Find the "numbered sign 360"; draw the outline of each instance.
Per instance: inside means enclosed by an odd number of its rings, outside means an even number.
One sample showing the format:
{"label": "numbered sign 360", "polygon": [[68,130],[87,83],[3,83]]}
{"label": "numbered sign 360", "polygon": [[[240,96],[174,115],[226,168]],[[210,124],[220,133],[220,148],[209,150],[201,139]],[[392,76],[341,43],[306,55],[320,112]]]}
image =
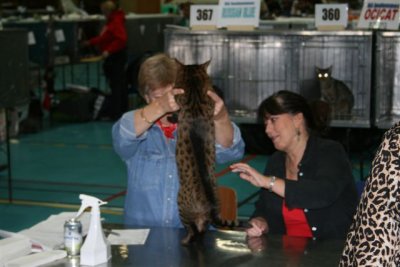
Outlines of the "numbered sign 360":
{"label": "numbered sign 360", "polygon": [[217,25],[218,6],[216,5],[191,5],[190,14],[190,27],[199,26],[207,26],[205,25],[213,26]]}
{"label": "numbered sign 360", "polygon": [[348,21],[348,4],[315,4],[315,24],[317,28],[325,26],[335,26],[342,27],[346,28]]}

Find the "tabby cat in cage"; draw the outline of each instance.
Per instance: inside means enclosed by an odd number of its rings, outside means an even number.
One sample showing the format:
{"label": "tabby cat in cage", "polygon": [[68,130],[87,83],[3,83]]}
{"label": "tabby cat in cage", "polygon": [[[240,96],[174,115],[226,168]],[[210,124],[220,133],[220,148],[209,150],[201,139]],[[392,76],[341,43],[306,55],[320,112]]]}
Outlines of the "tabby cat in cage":
{"label": "tabby cat in cage", "polygon": [[352,92],[348,86],[343,82],[339,80],[332,77],[332,65],[328,68],[320,68],[316,67],[317,78],[319,82],[321,95],[321,99],[329,104],[331,109],[331,113],[333,118],[341,117],[344,115],[351,115],[352,110],[354,103],[354,97]]}

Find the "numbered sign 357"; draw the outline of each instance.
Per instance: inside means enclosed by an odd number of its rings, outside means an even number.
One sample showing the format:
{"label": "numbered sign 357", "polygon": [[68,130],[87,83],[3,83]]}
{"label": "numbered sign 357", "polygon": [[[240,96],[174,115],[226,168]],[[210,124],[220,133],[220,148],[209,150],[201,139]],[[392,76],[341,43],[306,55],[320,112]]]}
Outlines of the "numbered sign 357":
{"label": "numbered sign 357", "polygon": [[217,25],[218,7],[218,5],[191,5],[190,14],[190,27],[197,26],[203,26],[208,25],[213,26]]}
{"label": "numbered sign 357", "polygon": [[348,5],[346,4],[316,4],[315,7],[315,24],[317,28],[321,27],[322,26],[335,26],[347,28],[348,18]]}

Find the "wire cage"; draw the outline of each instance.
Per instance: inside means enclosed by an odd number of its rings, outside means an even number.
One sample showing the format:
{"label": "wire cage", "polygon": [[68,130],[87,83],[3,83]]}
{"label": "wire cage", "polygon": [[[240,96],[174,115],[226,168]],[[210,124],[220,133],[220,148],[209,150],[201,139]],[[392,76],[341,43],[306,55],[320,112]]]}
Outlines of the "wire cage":
{"label": "wire cage", "polygon": [[346,116],[339,116],[333,114],[332,126],[353,127],[370,127],[370,89],[372,32],[331,32],[289,31],[285,32],[267,31],[240,32],[222,31],[193,31],[173,29],[166,29],[165,34],[165,52],[186,64],[198,64],[211,59],[209,73],[214,83],[224,91],[225,103],[234,119],[240,122],[255,122],[257,107],[264,99],[275,92],[284,89],[300,93],[310,100],[321,98],[319,83],[316,76],[315,67],[327,67],[332,66],[332,74],[334,78],[347,85],[354,98],[354,104],[350,114]]}
{"label": "wire cage", "polygon": [[376,62],[375,67],[375,85],[374,83],[375,91],[375,110],[374,123],[379,128],[387,129],[400,120],[400,59],[399,61],[400,53],[400,33],[396,32],[377,32],[376,43],[376,47],[377,47],[375,55]]}
{"label": "wire cage", "polygon": [[274,92],[283,89],[296,89],[290,87],[290,76],[292,64],[284,63],[291,60],[290,52],[293,47],[291,40],[283,37],[278,39],[274,36],[264,36],[253,32],[243,33],[230,32],[222,34],[218,32],[195,32],[167,29],[165,33],[165,52],[186,64],[199,64],[211,59],[211,63],[209,67],[209,73],[215,85],[223,90],[225,103],[231,115],[237,120],[248,122],[255,122],[257,108],[261,101]]}
{"label": "wire cage", "polygon": [[[371,70],[372,46],[372,32],[350,31],[341,31],[337,32],[304,32],[299,34],[296,38],[298,39],[299,75],[298,80],[303,88],[300,88],[301,93],[309,97],[313,97],[322,98],[324,87],[328,95],[334,94],[336,98],[336,102],[331,104],[332,120],[332,126],[351,127],[370,127],[370,121]],[[326,86],[322,80],[316,78],[317,68],[326,69],[330,68],[330,76],[328,86]],[[340,111],[341,100],[346,105],[352,102],[352,107],[350,112]]]}

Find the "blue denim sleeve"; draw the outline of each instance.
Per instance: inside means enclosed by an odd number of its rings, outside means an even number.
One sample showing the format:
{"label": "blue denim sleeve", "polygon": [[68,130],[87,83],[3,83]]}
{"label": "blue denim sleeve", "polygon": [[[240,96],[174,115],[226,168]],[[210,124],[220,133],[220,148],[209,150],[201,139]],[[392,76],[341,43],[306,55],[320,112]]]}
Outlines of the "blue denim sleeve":
{"label": "blue denim sleeve", "polygon": [[230,148],[226,148],[224,147],[219,144],[216,144],[216,159],[217,163],[224,163],[230,161],[238,160],[242,158],[244,154],[244,151],[245,145],[241,135],[240,129],[239,128],[236,124],[232,123],[234,130],[234,134],[233,143]]}
{"label": "blue denim sleeve", "polygon": [[126,113],[113,125],[112,130],[113,146],[116,153],[124,160],[126,160],[133,156],[136,153],[138,145],[141,141],[145,139],[147,135],[147,131],[140,136],[136,136],[135,132],[134,121],[134,110]]}

